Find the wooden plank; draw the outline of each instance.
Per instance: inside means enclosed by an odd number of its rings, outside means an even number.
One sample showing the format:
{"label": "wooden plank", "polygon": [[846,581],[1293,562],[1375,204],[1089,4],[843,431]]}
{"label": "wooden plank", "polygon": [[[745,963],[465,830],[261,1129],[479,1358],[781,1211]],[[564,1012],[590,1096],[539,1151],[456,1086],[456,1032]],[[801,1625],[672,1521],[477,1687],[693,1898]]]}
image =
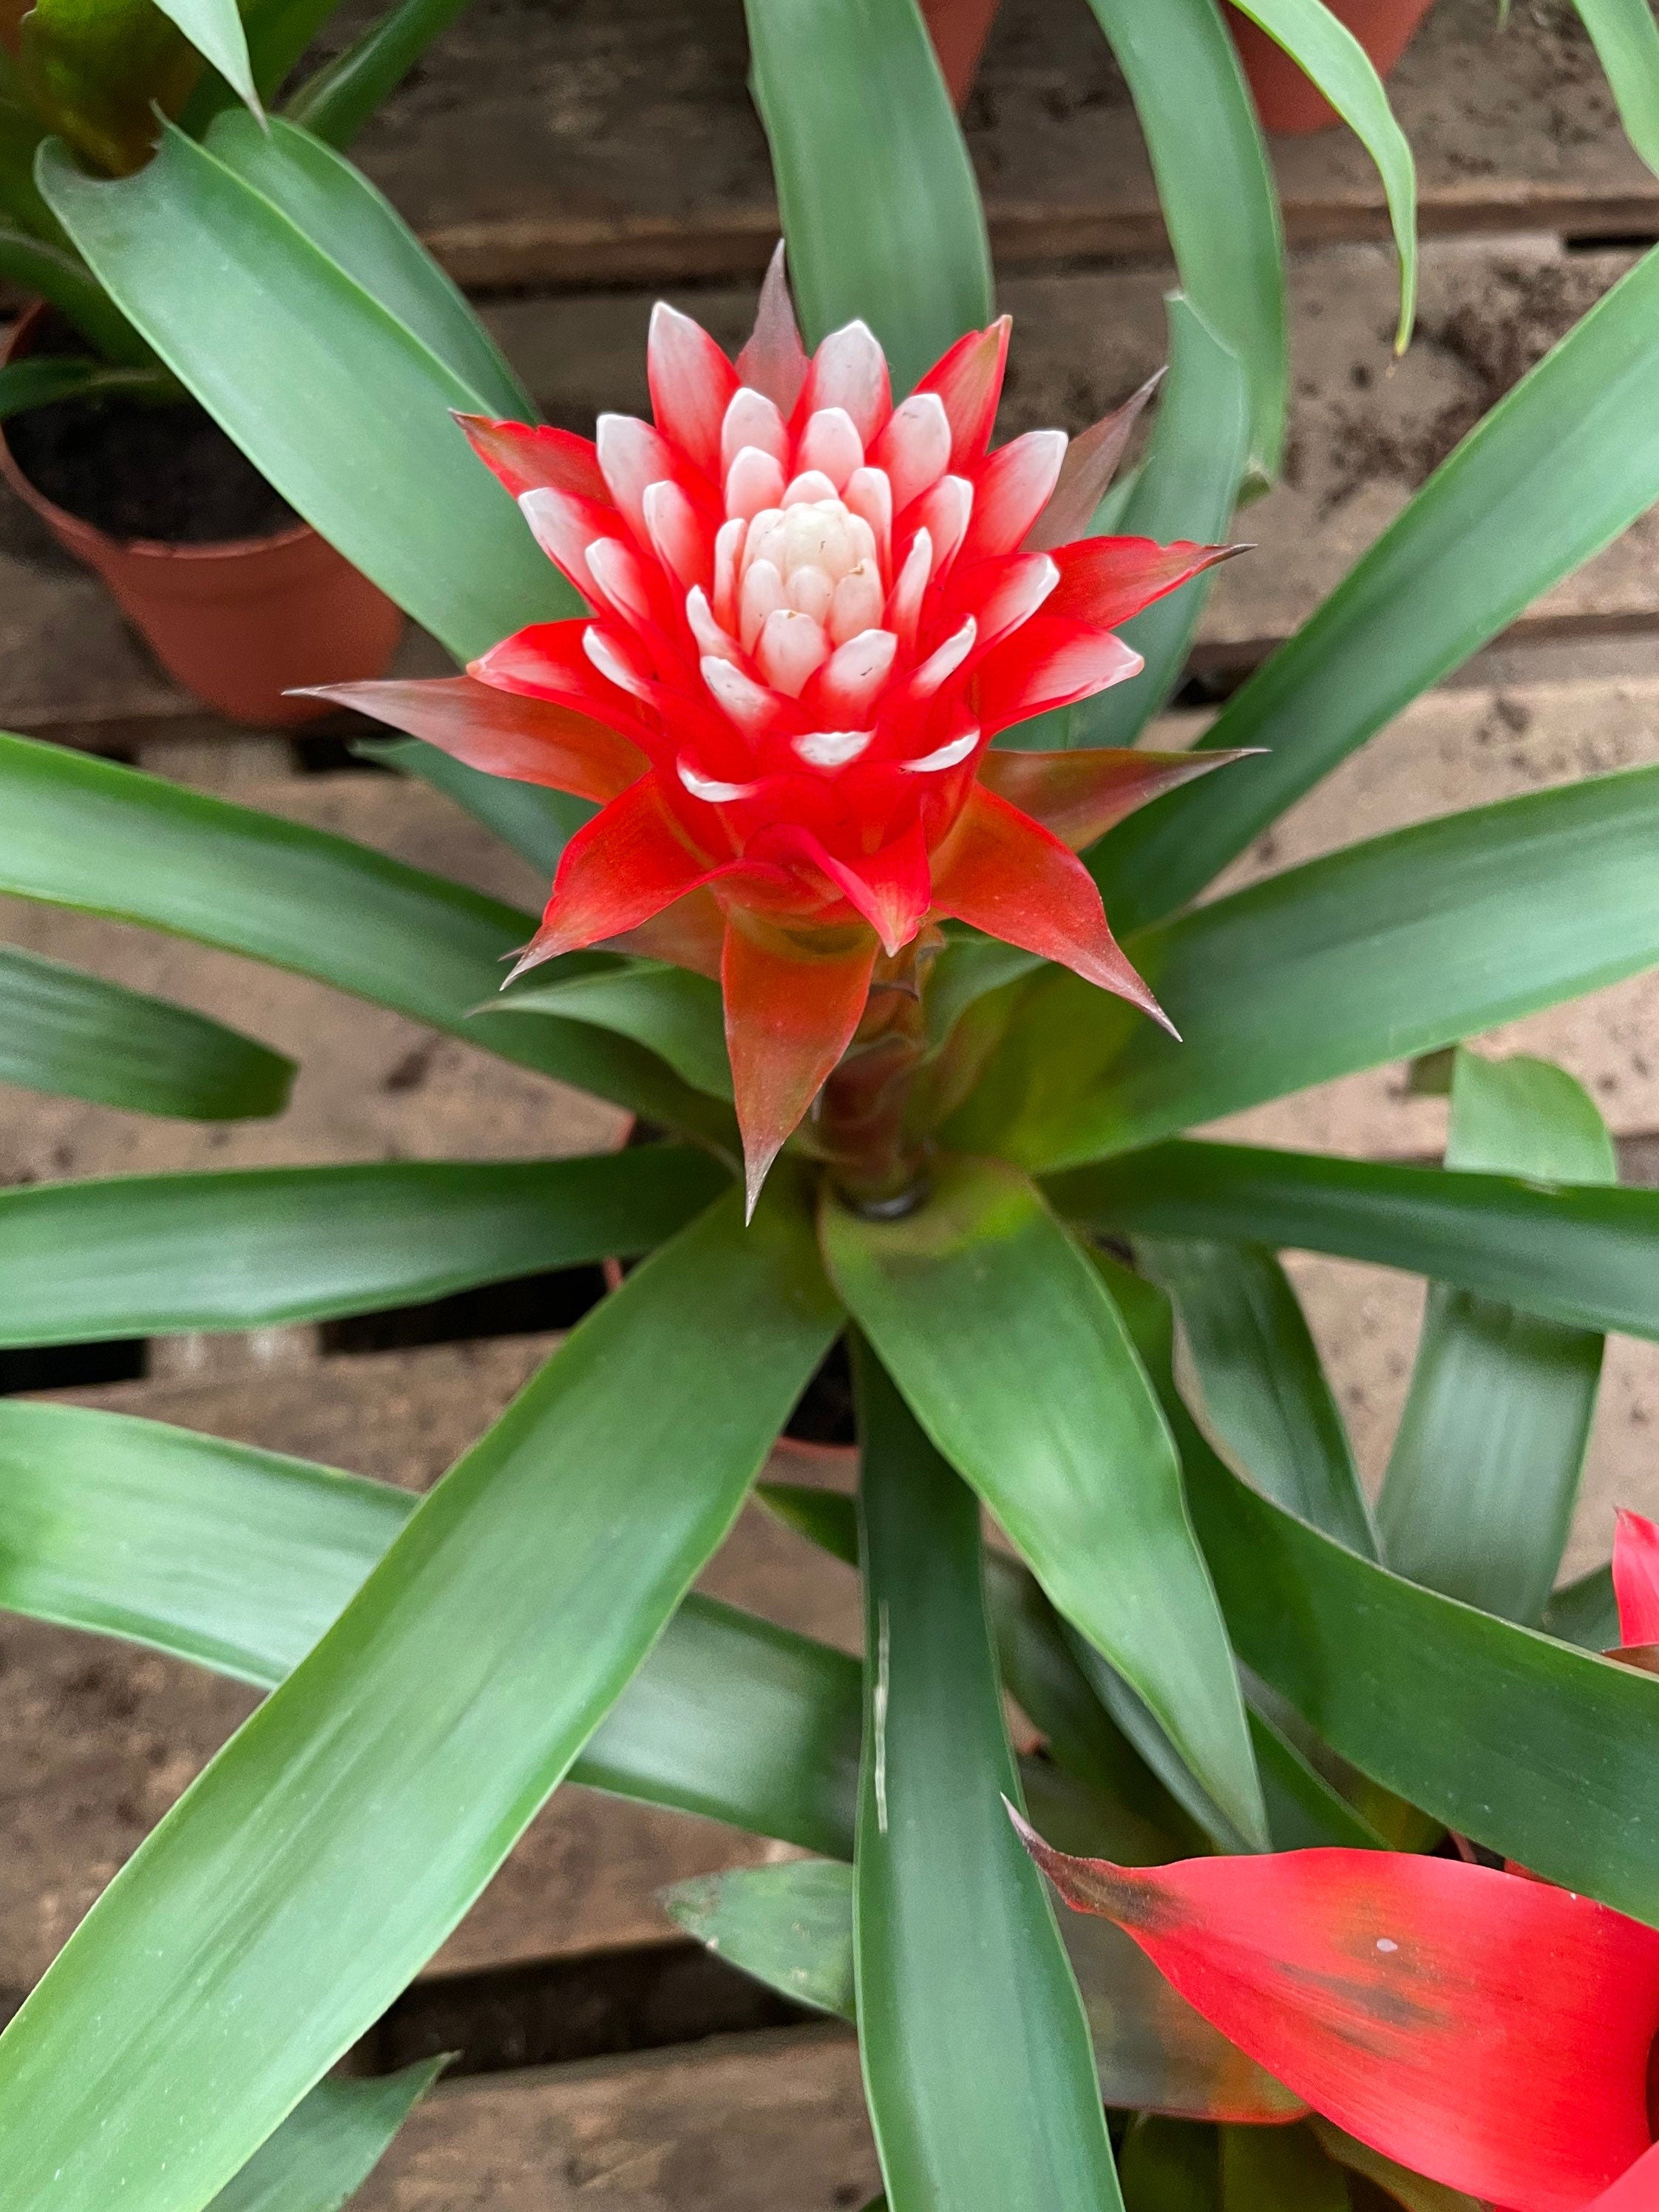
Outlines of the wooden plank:
{"label": "wooden plank", "polygon": [[[476,288],[677,282],[759,272],[778,231],[765,143],[745,92],[746,51],[740,0],[583,0],[557,11],[521,0],[465,15],[360,143],[358,156],[464,283]],[[1596,60],[1566,0],[1542,0],[1501,32],[1488,0],[1441,0],[1391,82],[1395,105],[1417,154],[1425,234],[1548,226],[1577,237],[1651,234],[1659,227],[1659,185],[1624,142]],[[1008,264],[1165,253],[1163,227],[1132,104],[1084,0],[1006,0],[965,123],[999,258]],[[1344,131],[1273,144],[1288,235],[1296,243],[1388,235],[1382,194],[1362,148]],[[338,38],[373,12],[367,0],[340,21]]]}
{"label": "wooden plank", "polygon": [[[0,1613],[0,1996],[32,1986],[106,1882],[254,1704],[253,1693],[149,1651]],[[531,1336],[261,1367],[204,1382],[144,1381],[51,1394],[58,1400],[152,1418],[342,1466],[414,1489],[426,1488],[491,1421],[558,1340]],[[763,1863],[788,1850],[704,1820],[570,1787],[556,1792],[433,1966],[453,1972],[669,1936],[673,1932],[654,1902],[665,1884],[725,1865]],[[862,1645],[858,1594],[852,1573],[750,1506],[699,1587],[854,1652]],[[775,1470],[789,1480],[850,1480],[850,1468],[782,1447]]]}
{"label": "wooden plank", "polygon": [[857,2045],[849,2030],[829,2024],[750,2036],[719,2037],[696,2048],[442,2084],[414,2114],[374,2175],[352,2201],[356,2212],[853,2212],[879,2190],[879,2174],[862,2102]]}

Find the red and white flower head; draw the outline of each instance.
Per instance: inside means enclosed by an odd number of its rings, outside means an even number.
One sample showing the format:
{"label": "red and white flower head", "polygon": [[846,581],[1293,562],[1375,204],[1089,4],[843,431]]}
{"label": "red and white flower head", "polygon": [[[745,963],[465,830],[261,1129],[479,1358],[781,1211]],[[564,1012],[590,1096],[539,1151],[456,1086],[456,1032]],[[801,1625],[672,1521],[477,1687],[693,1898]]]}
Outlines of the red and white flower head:
{"label": "red and white flower head", "polygon": [[1219,557],[1226,549],[1109,538],[1055,542],[1085,526],[1133,416],[1129,409],[1077,441],[1040,430],[989,451],[1009,336],[1006,319],[963,338],[896,407],[880,345],[860,321],[831,334],[807,360],[778,262],[768,281],[755,333],[733,364],[696,323],[664,304],[653,311],[647,360],[653,422],[606,414],[592,443],[560,430],[463,417],[463,428],[590,612],[518,631],[451,682],[343,686],[331,694],[487,769],[605,802],[565,850],[544,921],[520,969],[576,948],[617,943],[718,975],[752,1189],[854,1035],[878,953],[896,955],[930,921],[953,917],[1073,969],[1156,1014],[1152,998],[1111,938],[1097,890],[1074,852],[1144,799],[1221,757],[989,751],[1000,732],[1134,675],[1142,664],[1113,627]]}

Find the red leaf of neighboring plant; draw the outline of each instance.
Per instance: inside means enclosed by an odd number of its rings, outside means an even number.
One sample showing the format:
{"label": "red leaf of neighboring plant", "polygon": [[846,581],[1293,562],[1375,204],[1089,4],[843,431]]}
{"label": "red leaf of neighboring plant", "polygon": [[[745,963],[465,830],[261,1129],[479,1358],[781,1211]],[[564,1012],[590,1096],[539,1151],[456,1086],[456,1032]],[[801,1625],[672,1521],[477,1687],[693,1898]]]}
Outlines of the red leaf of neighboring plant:
{"label": "red leaf of neighboring plant", "polygon": [[[878,947],[891,960],[937,919],[953,915],[1055,961],[1156,1014],[1154,1000],[1113,940],[1094,881],[1071,851],[1172,781],[1220,763],[1111,752],[989,756],[991,738],[1014,722],[1091,696],[1140,668],[1114,626],[1232,550],[1126,538],[1049,547],[1055,528],[1098,498],[1138,403],[1077,441],[1042,430],[988,449],[1009,341],[1006,319],[963,338],[896,407],[880,345],[861,322],[832,333],[807,360],[775,259],[754,335],[733,365],[696,324],[663,304],[653,314],[647,364],[654,422],[608,414],[592,444],[562,431],[467,417],[463,428],[592,613],[522,630],[493,647],[459,684],[341,686],[327,695],[423,737],[479,768],[609,802],[566,849],[542,927],[520,965],[619,937],[708,970],[711,908],[724,918],[726,1025],[751,1193],[857,1027]],[[693,926],[656,923],[671,908]]]}
{"label": "red leaf of neighboring plant", "polygon": [[1202,2016],[1329,2120],[1400,2164],[1514,2212],[1580,2212],[1644,2156],[1653,2139],[1648,2116],[1648,2066],[1659,2025],[1659,1933],[1590,1899],[1520,1875],[1448,1858],[1325,1849],[1130,1869],[1054,1851],[1010,1808],[1027,1849],[1070,1904],[1121,1924]]}

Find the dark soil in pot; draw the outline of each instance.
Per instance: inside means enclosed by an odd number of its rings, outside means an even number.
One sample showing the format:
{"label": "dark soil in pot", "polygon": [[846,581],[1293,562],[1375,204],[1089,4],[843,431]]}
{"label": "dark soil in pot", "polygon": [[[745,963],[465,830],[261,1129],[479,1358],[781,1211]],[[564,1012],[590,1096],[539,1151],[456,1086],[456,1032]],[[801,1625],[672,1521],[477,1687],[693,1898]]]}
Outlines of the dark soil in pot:
{"label": "dark soil in pot", "polygon": [[118,539],[203,545],[274,536],[296,527],[301,519],[222,431],[193,401],[150,404],[123,394],[59,401],[11,418],[6,434],[15,462],[32,483],[55,504]]}

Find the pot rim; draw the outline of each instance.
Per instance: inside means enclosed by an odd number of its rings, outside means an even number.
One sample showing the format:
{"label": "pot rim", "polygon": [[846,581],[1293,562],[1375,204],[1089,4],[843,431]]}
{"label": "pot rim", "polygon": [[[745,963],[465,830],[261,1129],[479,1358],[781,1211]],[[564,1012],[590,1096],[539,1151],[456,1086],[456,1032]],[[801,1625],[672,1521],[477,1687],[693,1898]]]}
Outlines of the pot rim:
{"label": "pot rim", "polygon": [[[146,538],[120,538],[53,501],[26,473],[11,449],[5,421],[0,418],[0,476],[34,512],[69,537],[83,536],[125,555],[180,562],[216,562],[295,545],[319,534],[302,518],[279,531],[248,538],[186,543]],[[0,351],[0,366],[27,356],[51,303],[37,299],[20,316]]]}

